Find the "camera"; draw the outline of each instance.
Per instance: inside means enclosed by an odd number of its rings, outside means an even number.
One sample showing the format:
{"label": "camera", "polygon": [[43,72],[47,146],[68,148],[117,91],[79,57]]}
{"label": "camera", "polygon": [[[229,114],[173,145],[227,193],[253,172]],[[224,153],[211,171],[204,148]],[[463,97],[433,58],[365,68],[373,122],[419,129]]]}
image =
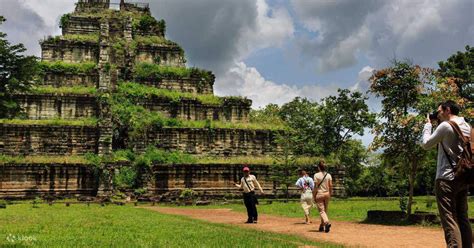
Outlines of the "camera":
{"label": "camera", "polygon": [[438,119],[438,111],[434,111],[433,113],[429,114],[429,118],[430,120],[434,120],[437,121]]}

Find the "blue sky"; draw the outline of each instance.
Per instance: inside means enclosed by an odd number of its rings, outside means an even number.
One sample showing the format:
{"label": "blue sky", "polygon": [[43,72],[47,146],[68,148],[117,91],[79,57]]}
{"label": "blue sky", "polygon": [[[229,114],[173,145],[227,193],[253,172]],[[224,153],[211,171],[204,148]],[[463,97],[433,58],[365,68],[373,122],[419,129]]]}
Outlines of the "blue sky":
{"label": "blue sky", "polygon": [[[167,37],[181,44],[186,52],[189,66],[196,66],[212,70],[217,76],[215,91],[217,95],[239,95],[246,96],[253,100],[253,107],[258,108],[270,103],[284,104],[297,96],[306,97],[316,101],[335,93],[338,88],[348,88],[365,92],[368,86],[367,80],[373,70],[387,66],[391,58],[408,59],[423,66],[436,67],[438,61],[445,59],[457,51],[462,51],[466,45],[474,46],[474,1],[469,0],[200,0],[149,0],[153,16],[167,21]],[[0,0],[0,15],[4,15],[8,20],[1,28],[13,43],[23,42],[31,54],[40,55],[38,40],[47,35],[61,34],[57,23],[61,15],[74,9],[74,0]],[[371,109],[378,110],[379,100],[372,98],[368,101]],[[367,135],[362,139],[366,145],[370,142],[371,136]]]}

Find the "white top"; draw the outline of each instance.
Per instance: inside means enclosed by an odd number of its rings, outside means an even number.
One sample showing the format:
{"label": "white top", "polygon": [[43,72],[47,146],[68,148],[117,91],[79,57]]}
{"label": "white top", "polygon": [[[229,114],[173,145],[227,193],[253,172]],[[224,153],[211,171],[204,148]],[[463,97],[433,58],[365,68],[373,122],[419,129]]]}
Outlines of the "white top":
{"label": "white top", "polygon": [[[326,172],[319,172],[314,175],[315,189],[320,184],[319,188],[317,190],[318,193],[324,193],[329,192],[329,182],[332,181],[332,178],[330,174],[328,173]],[[323,177],[327,174],[327,175],[325,178]],[[323,179],[324,178],[324,182],[323,180],[322,182]]]}
{"label": "white top", "polygon": [[304,176],[299,178],[296,183],[295,185],[304,192],[309,189],[312,190],[314,189],[314,182],[312,178],[306,175]]}
{"label": "white top", "polygon": [[[429,149],[435,147],[437,144],[442,144],[453,161],[453,162],[457,161],[457,157],[462,153],[463,148],[458,136],[452,128],[448,122],[442,122],[431,135],[432,123],[426,123],[424,127],[423,134],[422,147],[425,149]],[[436,179],[454,180],[454,176],[451,165],[450,165],[441,145],[438,146],[437,164]],[[455,117],[451,119],[451,120],[458,124],[464,136],[470,136],[471,128],[469,124],[461,117]]]}
{"label": "white top", "polygon": [[[242,177],[241,180],[240,185],[238,185],[236,186],[243,189],[245,193],[248,193],[255,190],[255,185],[257,186],[260,191],[262,191],[262,189],[259,183],[254,175],[250,175],[247,177]],[[247,182],[247,183],[244,181],[245,179]]]}

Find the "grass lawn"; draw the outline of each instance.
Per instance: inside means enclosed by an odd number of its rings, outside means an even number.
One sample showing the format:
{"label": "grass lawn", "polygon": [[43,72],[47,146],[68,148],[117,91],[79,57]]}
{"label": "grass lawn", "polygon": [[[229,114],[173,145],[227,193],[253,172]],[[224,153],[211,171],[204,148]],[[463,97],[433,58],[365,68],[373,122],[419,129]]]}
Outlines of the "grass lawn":
{"label": "grass lawn", "polygon": [[[366,219],[368,210],[400,210],[399,204],[399,200],[394,198],[392,199],[383,198],[379,199],[375,198],[351,198],[347,199],[331,199],[328,212],[331,219],[345,221],[362,221]],[[299,217],[304,218],[303,211],[298,201],[294,201],[286,203],[282,202],[274,202],[268,205],[267,200],[260,200],[260,205],[256,208],[258,208],[259,213],[289,217]],[[413,208],[416,211],[438,212],[436,202],[434,196],[424,196],[422,197],[415,197]],[[230,208],[239,211],[246,211],[244,204],[231,204],[227,205],[218,205],[204,206],[208,208]],[[474,198],[469,198],[469,216],[474,218]],[[311,215],[315,218],[319,217],[317,209],[313,207]]]}
{"label": "grass lawn", "polygon": [[8,205],[6,209],[0,209],[0,247],[296,247],[306,245],[321,247],[342,247],[338,245],[313,242],[297,237],[245,229],[222,224],[213,224],[182,217],[166,215],[144,209],[140,209],[129,205],[125,206],[108,206],[72,204],[69,208],[62,204],[56,204],[52,206],[40,203],[38,208],[34,208],[28,202],[14,205]]}

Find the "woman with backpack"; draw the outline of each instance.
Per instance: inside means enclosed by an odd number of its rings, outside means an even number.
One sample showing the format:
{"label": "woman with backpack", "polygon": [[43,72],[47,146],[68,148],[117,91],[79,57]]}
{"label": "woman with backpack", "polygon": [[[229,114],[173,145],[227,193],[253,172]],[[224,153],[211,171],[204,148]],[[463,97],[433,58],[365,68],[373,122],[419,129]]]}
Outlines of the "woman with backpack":
{"label": "woman with backpack", "polygon": [[330,231],[331,225],[327,213],[329,201],[331,197],[332,187],[332,178],[330,174],[326,170],[326,166],[324,161],[320,161],[317,167],[318,167],[319,172],[314,175],[314,180],[316,187],[313,193],[313,197],[315,200],[318,209],[320,213],[321,221],[319,228],[319,232],[325,231],[326,233]]}
{"label": "woman with backpack", "polygon": [[312,192],[314,188],[314,182],[312,178],[308,176],[306,171],[304,170],[300,170],[300,177],[295,184],[298,189],[301,190],[301,205],[304,211],[305,217],[305,221],[306,225],[311,223],[309,216],[310,214],[310,210],[313,205],[313,197]]}

